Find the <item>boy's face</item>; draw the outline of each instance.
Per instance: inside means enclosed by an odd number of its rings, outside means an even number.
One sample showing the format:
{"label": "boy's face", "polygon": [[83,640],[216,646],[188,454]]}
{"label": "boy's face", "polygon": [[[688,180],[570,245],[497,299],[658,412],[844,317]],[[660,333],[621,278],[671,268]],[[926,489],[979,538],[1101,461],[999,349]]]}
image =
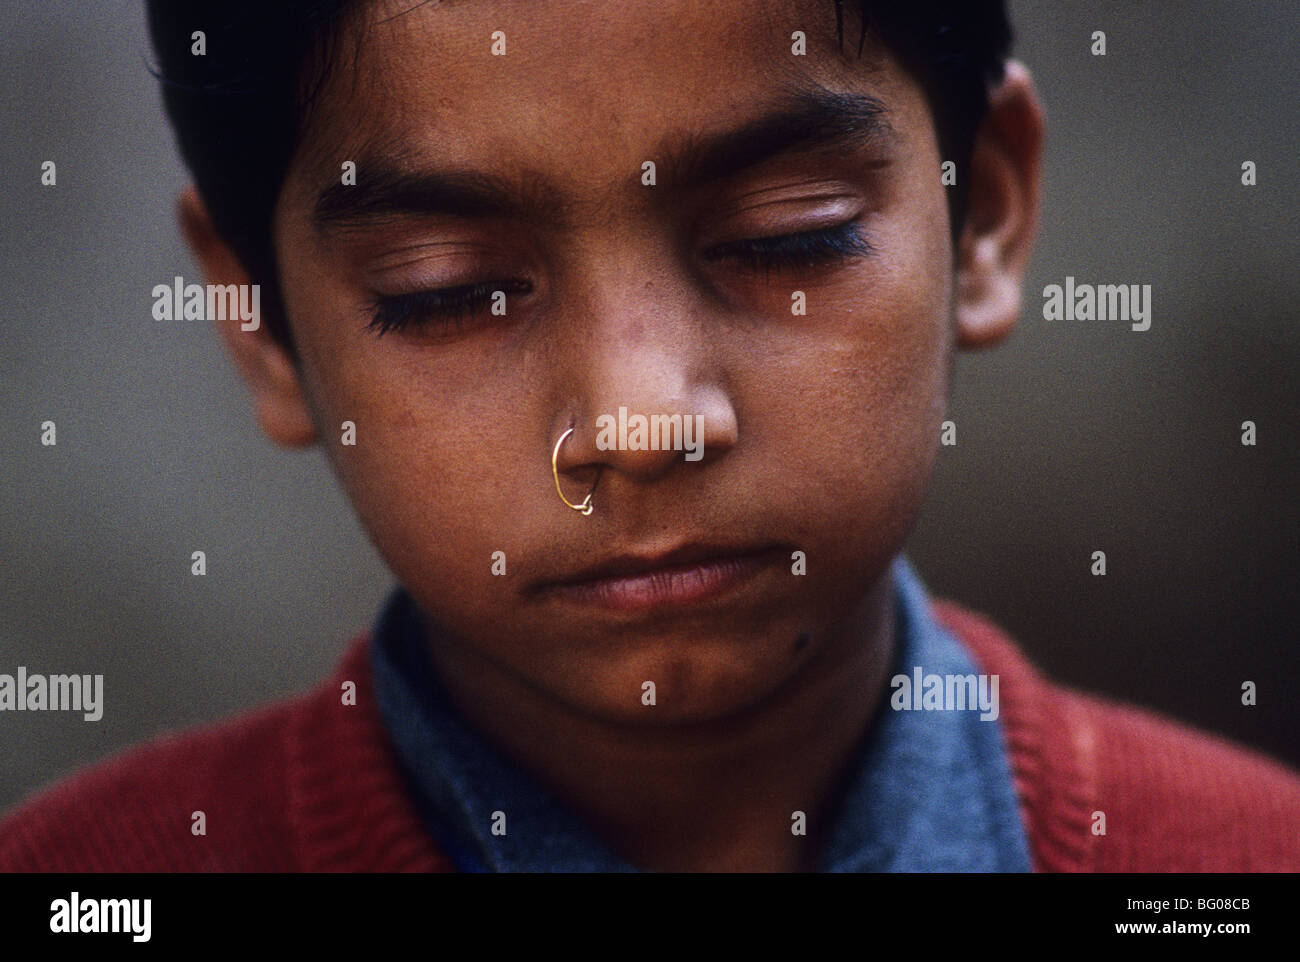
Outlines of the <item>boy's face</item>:
{"label": "boy's face", "polygon": [[[917,517],[936,453],[953,344],[953,251],[934,123],[919,86],[879,49],[855,59],[857,24],[850,17],[838,52],[831,0],[665,0],[656,4],[474,3],[369,5],[363,31],[349,31],[278,203],[274,228],[285,308],[299,350],[306,409],[373,544],[463,659],[477,660],[589,715],[647,723],[720,718],[772,695],[812,661],[832,657],[862,628],[860,611]],[[599,450],[596,418],[627,414],[703,415],[703,459],[687,462],[681,452]],[[505,317],[484,301],[451,323],[388,304],[386,318],[411,317],[411,326],[379,335],[368,328],[378,299],[479,283],[506,291]],[[829,93],[859,136],[786,145],[795,121],[715,155],[716,138]],[[665,576],[557,588],[595,565],[624,557],[653,558],[687,545],[752,559]],[[431,179],[450,172],[518,189],[524,209],[485,214],[466,205],[463,183],[450,196],[462,209],[443,211]],[[754,240],[818,231],[820,262],[755,263]],[[551,475],[552,446],[574,424],[558,460],[567,499],[579,503],[599,474],[589,518],[562,504]],[[825,256],[855,228],[871,251]],[[645,680],[657,683],[656,710],[641,705]],[[356,186],[341,185],[344,161],[356,162]],[[806,33],[807,55],[792,55],[793,32]],[[355,422],[355,446],[341,443],[343,421]],[[792,574],[792,552],[806,555],[806,575]],[[838,126],[825,118],[808,129],[823,136]],[[504,552],[506,575],[493,575],[494,552]],[[505,56],[492,54],[496,30],[504,31]],[[655,185],[642,183],[647,160],[655,163]]]}

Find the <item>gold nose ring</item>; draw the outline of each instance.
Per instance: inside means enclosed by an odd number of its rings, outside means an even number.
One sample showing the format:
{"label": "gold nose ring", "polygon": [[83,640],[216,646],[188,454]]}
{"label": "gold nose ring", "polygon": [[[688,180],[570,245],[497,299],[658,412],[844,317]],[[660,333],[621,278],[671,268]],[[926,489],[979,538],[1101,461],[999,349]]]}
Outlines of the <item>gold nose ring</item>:
{"label": "gold nose ring", "polygon": [[553,451],[552,460],[553,474],[557,492],[562,501],[569,507],[587,517],[593,512],[594,508],[591,502],[594,493],[595,483],[581,504],[574,504],[568,501],[561,488],[558,472],[558,454],[561,447],[569,435],[573,433],[574,429],[571,425],[559,438]]}

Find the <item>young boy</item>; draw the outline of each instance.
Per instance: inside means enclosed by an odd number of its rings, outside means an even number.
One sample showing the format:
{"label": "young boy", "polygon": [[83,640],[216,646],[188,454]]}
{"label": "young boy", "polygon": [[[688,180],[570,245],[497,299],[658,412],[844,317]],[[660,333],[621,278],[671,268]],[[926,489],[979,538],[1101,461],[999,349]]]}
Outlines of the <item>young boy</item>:
{"label": "young boy", "polygon": [[1300,779],[1277,763],[1156,717],[1050,684],[987,619],[929,596],[902,552],[934,466],[954,350],[999,342],[1015,324],[1038,216],[1043,115],[1026,69],[1006,60],[1011,36],[1000,1],[737,0],[622,3],[156,2],[149,8],[169,112],[197,186],[181,199],[182,229],[213,285],[259,286],[259,316],[219,322],[269,437],[289,447],[321,443],[364,527],[401,586],[318,690],[215,726],[162,739],[76,776],[23,805],[0,826],[0,867],[10,870],[774,870],[778,871],[1293,870],[1300,868]]}

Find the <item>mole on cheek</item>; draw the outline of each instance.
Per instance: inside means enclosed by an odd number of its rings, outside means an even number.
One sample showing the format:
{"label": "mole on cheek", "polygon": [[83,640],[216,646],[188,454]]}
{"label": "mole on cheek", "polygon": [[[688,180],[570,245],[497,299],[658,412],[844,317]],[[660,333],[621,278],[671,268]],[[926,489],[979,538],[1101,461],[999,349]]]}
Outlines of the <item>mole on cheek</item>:
{"label": "mole on cheek", "polygon": [[806,632],[801,632],[795,640],[794,647],[794,651],[800,651],[807,647],[810,640],[810,633]]}

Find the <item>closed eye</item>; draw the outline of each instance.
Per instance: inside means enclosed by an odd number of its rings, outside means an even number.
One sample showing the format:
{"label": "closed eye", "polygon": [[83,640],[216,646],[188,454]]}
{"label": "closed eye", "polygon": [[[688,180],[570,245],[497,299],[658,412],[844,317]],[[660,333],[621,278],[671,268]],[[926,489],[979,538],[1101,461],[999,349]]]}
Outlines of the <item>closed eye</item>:
{"label": "closed eye", "polygon": [[[848,261],[874,253],[875,249],[856,221],[851,221],[834,227],[771,237],[750,238],[713,247],[703,253],[704,259],[711,262],[735,262],[744,269],[769,275],[773,272],[795,272]],[[375,298],[370,305],[372,319],[367,326],[378,335],[410,328],[436,327],[440,333],[453,333],[460,330],[470,318],[488,305],[498,293],[525,294],[532,291],[531,283],[518,281],[489,281]]]}
{"label": "closed eye", "polygon": [[841,263],[874,253],[875,249],[856,221],[852,221],[830,228],[778,236],[747,239],[717,246],[704,252],[702,256],[709,261],[735,261],[746,269],[765,272],[808,269],[834,263]]}
{"label": "closed eye", "polygon": [[434,327],[442,334],[458,332],[470,317],[489,305],[499,292],[505,294],[526,294],[532,291],[531,283],[516,281],[488,281],[478,283],[418,291],[407,294],[377,297],[370,304],[372,319],[367,327],[378,335],[410,328]]}

